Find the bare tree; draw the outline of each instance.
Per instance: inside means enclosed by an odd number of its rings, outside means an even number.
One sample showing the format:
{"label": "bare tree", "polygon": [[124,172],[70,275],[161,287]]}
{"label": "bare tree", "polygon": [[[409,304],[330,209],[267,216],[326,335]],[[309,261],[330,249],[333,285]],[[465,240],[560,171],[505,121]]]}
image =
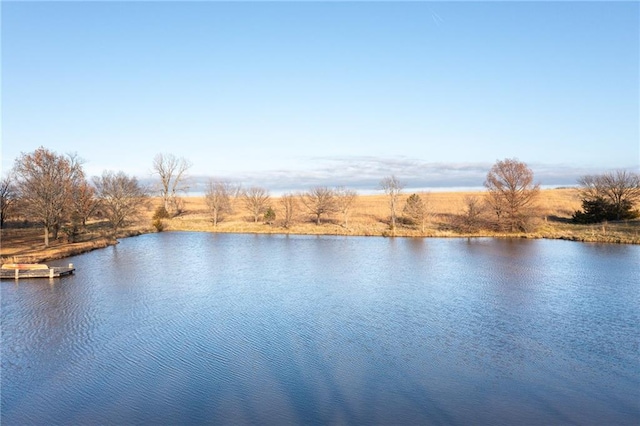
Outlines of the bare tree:
{"label": "bare tree", "polygon": [[69,162],[71,170],[67,205],[63,213],[55,223],[52,228],[52,235],[54,239],[58,239],[58,233],[62,226],[66,223],[74,220],[75,212],[74,198],[78,192],[88,185],[84,172],[82,168],[83,160],[75,152],[66,156]]}
{"label": "bare tree", "polygon": [[182,204],[178,197],[178,193],[188,189],[185,183],[187,176],[187,171],[193,165],[190,161],[184,158],[179,158],[172,154],[166,154],[158,153],[153,160],[153,167],[154,173],[159,175],[160,179],[160,194],[163,200],[164,206],[168,212],[179,213]]}
{"label": "bare tree", "polygon": [[9,218],[12,213],[16,203],[17,197],[16,191],[12,175],[8,174],[0,181],[0,228],[4,227],[5,221]]}
{"label": "bare tree", "polygon": [[335,202],[336,206],[336,210],[342,214],[343,220],[343,225],[346,229],[348,226],[348,216],[352,207],[354,203],[357,198],[357,191],[343,187],[337,187],[334,191]]}
{"label": "bare tree", "polygon": [[534,184],[533,172],[526,164],[515,159],[505,159],[494,164],[488,173],[484,184],[488,191],[488,202],[496,214],[498,221],[498,225],[511,231],[526,231],[535,206],[535,202],[539,194],[539,184]]}
{"label": "bare tree", "polygon": [[97,197],[95,188],[85,181],[79,183],[75,190],[71,195],[72,211],[71,215],[73,222],[79,222],[85,228],[87,220],[98,210],[99,205],[99,201]]}
{"label": "bare tree", "polygon": [[390,226],[393,231],[396,227],[397,213],[396,213],[398,205],[400,195],[405,185],[398,180],[394,175],[391,175],[382,179],[380,183],[381,188],[389,198],[390,216],[391,221]]}
{"label": "bare tree", "polygon": [[270,198],[269,193],[266,189],[258,187],[251,187],[241,192],[241,198],[246,208],[250,213],[254,219],[254,223],[257,223],[262,215],[266,212],[269,206]]}
{"label": "bare tree", "polygon": [[417,194],[412,194],[407,200],[403,209],[403,215],[412,223],[419,226],[422,233],[424,233],[429,214],[428,210],[428,206],[426,202]]}
{"label": "bare tree", "polygon": [[23,153],[15,160],[14,171],[16,178],[16,185],[18,196],[29,216],[38,221],[44,227],[44,245],[49,246],[49,231],[53,232],[53,238],[57,239],[57,232],[69,213],[70,199],[72,193],[80,182],[85,180],[80,161],[76,156],[62,156],[41,147],[32,153],[27,154]]}
{"label": "bare tree", "polygon": [[228,182],[213,180],[213,179],[208,182],[205,194],[205,199],[211,215],[214,228],[224,217],[224,216],[232,212],[232,207],[231,200],[234,195],[238,193],[238,188]]}
{"label": "bare tree", "polygon": [[130,177],[121,171],[116,173],[112,171],[104,171],[101,177],[94,177],[94,182],[97,196],[100,200],[101,209],[110,223],[114,234],[126,224],[128,220],[137,215],[142,207],[146,205],[146,200],[148,196],[146,189],[140,185],[135,177]]}
{"label": "bare tree", "polygon": [[603,210],[607,210],[611,211],[612,219],[619,220],[624,219],[634,205],[640,201],[640,174],[631,172],[624,170],[618,170],[598,175],[588,175],[581,177],[578,181],[581,187],[580,190],[581,198],[588,203],[600,201],[603,205]]}
{"label": "bare tree", "polygon": [[302,194],[300,198],[304,206],[308,209],[310,213],[316,217],[316,224],[320,225],[322,216],[336,211],[336,206],[335,193],[332,189],[325,187],[316,187],[303,194]]}
{"label": "bare tree", "polygon": [[464,198],[464,208],[459,221],[461,230],[465,232],[476,232],[480,226],[483,209],[481,200],[478,196],[469,195]]}
{"label": "bare tree", "polygon": [[282,206],[284,211],[283,224],[285,228],[289,228],[293,221],[295,212],[297,208],[297,196],[291,193],[286,193],[280,198],[280,202]]}

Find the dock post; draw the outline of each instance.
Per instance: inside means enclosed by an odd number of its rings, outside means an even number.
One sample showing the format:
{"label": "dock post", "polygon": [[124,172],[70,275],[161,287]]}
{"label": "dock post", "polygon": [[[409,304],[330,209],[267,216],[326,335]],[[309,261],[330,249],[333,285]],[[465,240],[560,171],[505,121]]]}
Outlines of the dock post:
{"label": "dock post", "polygon": [[19,270],[17,267],[15,270],[15,279],[18,280],[19,278]]}
{"label": "dock post", "polygon": [[52,279],[54,278],[54,268],[50,268],[49,271],[49,278]]}

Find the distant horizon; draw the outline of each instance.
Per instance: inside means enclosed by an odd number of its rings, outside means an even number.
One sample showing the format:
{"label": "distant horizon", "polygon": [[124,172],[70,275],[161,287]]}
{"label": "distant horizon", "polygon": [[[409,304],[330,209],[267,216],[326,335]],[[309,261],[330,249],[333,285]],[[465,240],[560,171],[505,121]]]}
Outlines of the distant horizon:
{"label": "distant horizon", "polygon": [[[355,190],[362,194],[372,194],[381,193],[380,181],[386,176],[395,175],[404,186],[404,192],[451,192],[484,190],[484,180],[492,164],[471,166],[467,169],[463,169],[459,166],[455,168],[459,174],[450,174],[442,170],[448,166],[440,164],[438,169],[432,165],[431,169],[425,168],[423,176],[417,175],[412,176],[399,170],[394,173],[379,176],[369,173],[364,174],[359,177],[331,176],[324,172],[310,171],[305,175],[297,177],[294,173],[286,175],[265,173],[260,175],[227,176],[219,175],[188,175],[189,194],[204,194],[209,180],[225,181],[245,188],[254,187],[261,187],[268,190],[273,195],[280,195],[291,192],[295,193],[306,191],[314,187],[344,187]],[[531,167],[534,173],[534,182],[540,184],[540,188],[547,189],[562,187],[577,187],[579,177],[589,174],[598,174],[611,170],[591,169],[571,169],[561,168],[556,173],[552,168],[537,166]],[[137,177],[141,183],[151,186],[158,182],[156,177],[149,175],[143,177]],[[336,169],[337,176],[340,170]]]}
{"label": "distant horizon", "polygon": [[[483,186],[478,186],[476,187],[425,187],[419,188],[407,187],[402,189],[401,193],[407,196],[413,193],[423,194],[436,193],[440,193],[475,192],[485,192],[486,188]],[[578,188],[578,184],[574,185],[541,185],[540,190],[569,189]],[[383,195],[382,189],[359,189],[361,190],[356,190],[357,194],[362,196],[377,195]],[[298,194],[302,194],[304,191],[295,191],[279,190],[277,191],[269,191],[269,195],[277,198],[289,193]],[[205,196],[205,192],[200,191],[196,192],[192,191],[188,191],[179,195],[185,198],[200,198]]]}
{"label": "distant horizon", "polygon": [[[403,157],[380,159],[369,157],[357,157],[349,159],[332,159],[324,158],[316,162],[317,166],[304,171],[296,170],[270,170],[258,172],[240,172],[208,174],[193,174],[189,168],[186,174],[189,192],[204,194],[207,183],[211,180],[223,181],[246,188],[251,187],[262,187],[274,194],[281,194],[289,192],[303,192],[314,187],[344,187],[357,190],[361,193],[376,193],[381,191],[380,182],[383,178],[392,175],[396,176],[408,191],[458,191],[484,189],[483,183],[493,163],[426,163]],[[533,170],[534,181],[543,188],[570,187],[578,186],[578,179],[583,176],[603,173],[618,170],[638,171],[635,167],[607,168],[598,168],[574,167],[564,164],[531,164],[524,162]],[[134,177],[144,185],[151,187],[159,183],[159,177],[152,170],[150,158],[148,171],[141,174],[126,173]],[[116,172],[123,171],[116,168],[105,169],[97,173],[87,167],[83,161],[83,168],[89,181],[105,172]],[[82,159],[82,153],[66,153],[75,154]],[[5,175],[10,170],[2,170]]]}

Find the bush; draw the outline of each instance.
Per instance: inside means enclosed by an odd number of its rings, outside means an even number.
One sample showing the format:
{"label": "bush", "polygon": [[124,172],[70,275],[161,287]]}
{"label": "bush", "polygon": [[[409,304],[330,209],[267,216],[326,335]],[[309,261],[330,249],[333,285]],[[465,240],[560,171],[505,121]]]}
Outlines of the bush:
{"label": "bush", "polygon": [[[166,219],[170,218],[170,214],[164,206],[159,206],[155,211],[153,216],[152,218],[156,221],[162,219]],[[155,226],[155,222],[154,221],[154,226]]]}
{"label": "bush", "polygon": [[152,223],[152,224],[155,228],[157,232],[163,232],[165,228],[165,225],[162,219],[155,219]]}
{"label": "bush", "polygon": [[402,224],[416,225],[421,222],[424,216],[425,212],[425,207],[423,202],[421,198],[418,194],[412,194],[407,200],[403,210]]}
{"label": "bush", "polygon": [[479,231],[484,226],[486,226],[484,217],[484,211],[485,209],[480,198],[476,196],[466,196],[464,199],[464,208],[462,212],[453,219],[453,226],[459,231],[465,233],[473,233]]}
{"label": "bush", "polygon": [[271,208],[273,207],[268,207],[267,211],[264,214],[264,219],[265,223],[270,224],[271,224],[275,221],[276,217],[275,211]]}
{"label": "bush", "polygon": [[640,216],[640,212],[632,209],[632,204],[626,200],[621,201],[619,212],[616,205],[602,198],[596,198],[594,199],[584,199],[582,202],[582,211],[576,211],[573,215],[572,220],[574,223],[585,224],[597,223],[607,221],[633,219]]}

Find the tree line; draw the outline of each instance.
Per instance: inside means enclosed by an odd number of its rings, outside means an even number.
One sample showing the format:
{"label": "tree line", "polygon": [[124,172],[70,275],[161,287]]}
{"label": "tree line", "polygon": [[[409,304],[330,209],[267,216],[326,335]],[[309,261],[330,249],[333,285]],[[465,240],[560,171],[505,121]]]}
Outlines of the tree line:
{"label": "tree line", "polygon": [[[341,218],[342,226],[348,227],[349,215],[357,197],[357,191],[343,187],[332,188],[324,186],[319,186],[302,193],[285,193],[279,199],[283,227],[288,228],[293,224],[295,214],[299,209],[303,209],[314,217],[314,221],[317,225],[321,224],[323,219],[330,215],[339,214]],[[241,204],[251,216],[253,222],[263,221],[271,224],[276,218],[276,212],[268,190],[260,187],[252,187],[244,189],[231,183],[212,179],[208,182],[205,192],[205,199],[211,218],[214,227],[228,215],[234,213],[234,204]]]}
{"label": "tree line", "polygon": [[[184,202],[180,195],[188,191],[188,171],[192,165],[191,161],[168,154],[158,154],[153,158],[152,169],[158,180],[156,188],[145,187],[134,177],[121,172],[105,171],[102,175],[87,179],[78,155],[61,155],[42,147],[33,152],[20,154],[12,169],[0,182],[0,227],[9,217],[18,215],[39,224],[43,230],[45,247],[49,245],[50,238],[56,240],[61,229],[72,239],[85,228],[89,218],[105,219],[115,234],[149,205],[149,197],[156,193],[163,202],[155,212],[153,223],[157,230],[163,230],[163,219],[180,215],[184,209]],[[207,184],[204,196],[212,224],[215,228],[240,204],[254,222],[274,223],[278,211],[283,228],[291,227],[298,212],[305,211],[318,226],[329,217],[339,216],[341,226],[348,228],[350,214],[359,193],[349,188],[319,186],[300,193],[286,193],[279,197],[276,206],[268,190],[257,186],[246,188],[224,181],[212,179]],[[484,184],[486,191],[483,197],[471,196],[464,199],[464,207],[454,224],[462,232],[474,232],[484,227],[510,232],[526,232],[531,230],[537,214],[536,206],[540,188],[527,164],[516,159],[504,159],[496,162],[488,172]],[[577,223],[593,223],[602,221],[631,219],[640,216],[634,205],[640,200],[640,174],[626,171],[617,171],[596,175],[583,176],[578,180],[582,209],[573,213],[572,220]],[[379,189],[387,196],[389,209],[388,226],[393,233],[398,226],[410,226],[424,231],[432,216],[428,194],[411,194],[401,207],[401,196],[406,184],[392,175],[381,179]]]}
{"label": "tree line", "polygon": [[91,180],[87,179],[80,158],[76,155],[61,155],[41,147],[31,153],[22,153],[15,161],[14,166],[10,173],[2,179],[0,187],[1,202],[0,223],[3,227],[8,217],[15,214],[36,222],[42,226],[45,246],[49,246],[50,238],[57,239],[60,230],[64,228],[68,236],[72,239],[80,233],[91,217],[101,217],[107,219],[115,233],[125,225],[126,221],[144,205],[148,195],[147,189],[140,185],[135,177],[131,177],[122,172],[105,171],[102,175]]}

